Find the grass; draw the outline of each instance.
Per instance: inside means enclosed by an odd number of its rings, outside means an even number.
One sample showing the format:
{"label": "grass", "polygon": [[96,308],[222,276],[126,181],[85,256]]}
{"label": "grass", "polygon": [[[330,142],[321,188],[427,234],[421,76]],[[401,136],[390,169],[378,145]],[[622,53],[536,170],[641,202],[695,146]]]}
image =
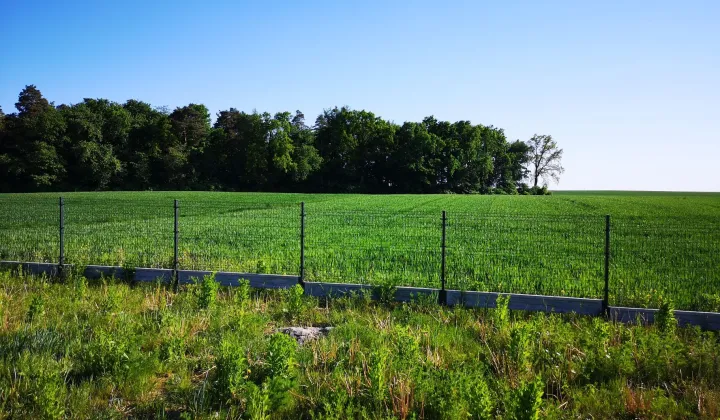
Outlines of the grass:
{"label": "grass", "polygon": [[[602,298],[604,285],[605,214],[611,214],[610,304],[657,307],[662,297],[672,297],[678,309],[720,310],[720,194],[704,193],[615,192],[560,192],[550,197],[453,195],[360,195],[172,192],[111,192],[103,193],[66,193],[65,198],[65,262],[81,266],[91,264],[151,267],[173,267],[173,199],[179,199],[180,268],[298,275],[300,263],[300,201],[306,202],[305,245],[306,280],[439,287],[441,259],[442,210],[447,210],[447,285],[457,289]],[[0,194],[0,260],[58,261],[58,194]]]}
{"label": "grass", "polygon": [[[73,274],[62,284],[0,271],[0,418],[238,418],[261,419],[290,418],[313,419],[376,418],[460,419],[471,418],[718,418],[720,411],[720,341],[717,333],[676,327],[667,320],[657,326],[615,324],[598,318],[507,311],[507,306],[492,310],[447,308],[423,301],[400,304],[371,302],[366,295],[320,301],[306,297],[296,290],[280,291],[218,288],[210,276],[177,292],[162,285],[140,284],[134,286],[110,280],[90,282]],[[334,326],[327,336],[299,347],[292,339],[274,331],[288,325]]]}

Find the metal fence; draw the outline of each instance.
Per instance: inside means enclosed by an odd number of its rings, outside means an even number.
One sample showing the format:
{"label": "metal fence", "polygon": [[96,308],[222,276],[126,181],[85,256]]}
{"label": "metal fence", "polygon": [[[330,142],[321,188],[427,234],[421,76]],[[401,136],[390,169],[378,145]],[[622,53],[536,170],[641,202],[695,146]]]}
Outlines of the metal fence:
{"label": "metal fence", "polygon": [[304,281],[375,284],[597,298],[613,305],[655,307],[662,296],[672,298],[679,309],[720,311],[720,221],[708,218],[643,218],[631,217],[483,214],[454,212],[331,210],[302,205],[190,200],[160,203],[155,199],[55,200],[14,198],[11,202],[0,202],[0,260],[51,262],[77,265],[100,265],[299,275]]}

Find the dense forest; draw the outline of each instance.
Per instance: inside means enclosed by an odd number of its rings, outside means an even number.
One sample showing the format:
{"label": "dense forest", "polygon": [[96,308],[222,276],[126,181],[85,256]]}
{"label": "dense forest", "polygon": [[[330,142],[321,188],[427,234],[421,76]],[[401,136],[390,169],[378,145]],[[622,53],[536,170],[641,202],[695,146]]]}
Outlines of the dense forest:
{"label": "dense forest", "polygon": [[[79,104],[57,106],[45,99],[35,86],[29,84],[19,95],[15,113],[5,115],[0,108],[0,192],[127,190],[196,190],[391,193],[543,193],[531,168],[535,159],[532,142],[508,141],[502,129],[460,121],[452,123],[428,117],[420,122],[406,122],[400,125],[382,119],[369,112],[336,107],[324,111],[310,127],[302,112],[246,113],[233,108],[219,112],[214,125],[205,105],[191,104],[169,111],[133,99],[121,104],[102,99],[86,99]],[[522,181],[529,178],[535,180],[533,189]]]}

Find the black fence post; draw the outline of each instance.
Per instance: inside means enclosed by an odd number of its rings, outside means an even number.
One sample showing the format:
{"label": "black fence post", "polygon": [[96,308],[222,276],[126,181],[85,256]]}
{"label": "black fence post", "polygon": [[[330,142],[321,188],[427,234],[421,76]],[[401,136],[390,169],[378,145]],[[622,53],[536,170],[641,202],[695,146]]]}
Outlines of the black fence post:
{"label": "black fence post", "polygon": [[439,303],[442,305],[447,305],[446,276],[446,227],[447,221],[446,212],[444,209],[442,212],[442,229],[441,252],[441,289],[439,293]]}
{"label": "black fence post", "polygon": [[299,281],[300,285],[304,287],[305,271],[305,257],[304,253],[305,245],[304,243],[305,239],[305,207],[304,202],[301,202],[301,212],[300,216],[301,220],[300,227],[300,270]]}
{"label": "black fence post", "polygon": [[65,254],[64,251],[64,235],[65,231],[64,220],[64,198],[60,196],[59,201],[59,254],[58,273],[61,279],[64,277]]}
{"label": "black fence post", "polygon": [[174,201],[174,247],[173,268],[173,272],[172,279],[174,287],[177,292],[179,283],[178,275],[179,263],[179,203],[176,198]]}
{"label": "black fence post", "polygon": [[610,257],[610,215],[606,215],[605,220],[605,254],[604,277],[604,289],[603,308],[605,315],[608,319],[610,314],[609,305],[609,285],[610,267],[609,263]]}

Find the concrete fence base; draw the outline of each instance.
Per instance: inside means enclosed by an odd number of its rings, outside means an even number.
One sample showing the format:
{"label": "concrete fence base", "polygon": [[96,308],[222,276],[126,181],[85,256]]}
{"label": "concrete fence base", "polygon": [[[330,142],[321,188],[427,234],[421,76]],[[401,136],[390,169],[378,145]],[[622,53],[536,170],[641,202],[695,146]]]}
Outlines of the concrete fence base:
{"label": "concrete fence base", "polygon": [[[561,313],[572,313],[595,316],[603,314],[602,300],[597,299],[521,294],[448,290],[444,292],[446,305],[461,305],[472,308],[495,308],[497,298],[502,295],[510,296],[509,309]],[[104,277],[112,277],[140,282],[172,281],[174,273],[172,269],[140,268],[128,269],[116,266],[106,266],[90,265],[85,267],[83,273],[85,277],[93,279]],[[257,288],[280,289],[291,287],[299,283],[299,276],[227,272],[214,272],[216,281],[225,286],[237,286],[242,278],[248,280],[251,287]],[[380,298],[378,289],[372,285],[333,283],[304,282],[305,295],[320,297],[338,297],[365,292],[370,294],[373,299]],[[703,329],[720,331],[720,313],[675,310],[674,313],[679,325],[699,326]],[[618,307],[610,306],[610,320],[617,322],[649,324],[653,322],[657,309]],[[11,261],[0,261],[0,268],[19,269],[28,274],[55,276],[61,274],[58,264]],[[428,288],[406,287],[395,287],[394,301],[407,302],[419,299],[437,301],[441,293],[440,289]],[[214,273],[210,271],[177,270],[178,282],[182,284],[189,284],[200,280],[205,276]],[[73,265],[64,265],[63,270],[72,270]]]}

